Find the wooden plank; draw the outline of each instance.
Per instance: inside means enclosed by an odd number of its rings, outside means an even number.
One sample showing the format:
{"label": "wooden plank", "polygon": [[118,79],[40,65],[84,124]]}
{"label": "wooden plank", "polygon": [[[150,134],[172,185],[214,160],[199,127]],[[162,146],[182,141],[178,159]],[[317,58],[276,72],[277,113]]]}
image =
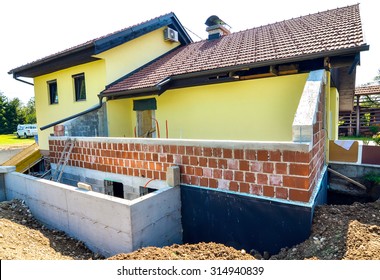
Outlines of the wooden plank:
{"label": "wooden plank", "polygon": [[338,172],[334,170],[329,167],[328,170],[328,171],[341,178],[363,189],[363,190],[367,190],[367,188],[365,186],[358,182]]}

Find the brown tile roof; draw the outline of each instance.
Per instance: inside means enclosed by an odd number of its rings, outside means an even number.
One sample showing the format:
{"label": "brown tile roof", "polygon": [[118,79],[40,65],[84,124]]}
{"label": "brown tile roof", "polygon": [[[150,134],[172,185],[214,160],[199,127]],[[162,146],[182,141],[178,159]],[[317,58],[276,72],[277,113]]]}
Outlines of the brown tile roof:
{"label": "brown tile roof", "polygon": [[343,51],[365,45],[363,37],[358,4],[354,5],[300,17],[250,29],[224,36],[219,39],[199,41],[179,48],[148,65],[107,88],[102,94],[121,92],[154,87],[155,85],[169,77],[215,69],[251,65],[269,64],[278,61],[282,61],[317,55],[322,58],[324,54]]}
{"label": "brown tile roof", "polygon": [[365,95],[380,94],[380,85],[373,85],[369,86],[365,86],[357,87],[355,89],[355,95]]}

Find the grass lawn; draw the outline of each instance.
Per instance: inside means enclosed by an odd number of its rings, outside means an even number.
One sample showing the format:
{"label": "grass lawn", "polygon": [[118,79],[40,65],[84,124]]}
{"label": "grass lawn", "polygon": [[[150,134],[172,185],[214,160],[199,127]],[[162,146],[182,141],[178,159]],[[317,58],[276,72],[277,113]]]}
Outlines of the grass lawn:
{"label": "grass lawn", "polygon": [[17,136],[13,134],[6,134],[4,135],[0,135],[0,149],[1,147],[1,146],[18,145],[30,145],[34,143],[35,143],[35,141],[34,137],[28,138],[17,138]]}
{"label": "grass lawn", "polygon": [[368,141],[372,141],[374,140],[370,137],[354,136],[342,136],[338,138],[340,139],[338,140],[357,140]]}

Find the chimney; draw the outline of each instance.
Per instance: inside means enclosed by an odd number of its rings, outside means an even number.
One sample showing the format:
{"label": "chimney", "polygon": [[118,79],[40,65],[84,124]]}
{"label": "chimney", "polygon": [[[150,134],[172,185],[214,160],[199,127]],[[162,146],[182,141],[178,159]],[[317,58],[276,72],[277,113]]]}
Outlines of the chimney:
{"label": "chimney", "polygon": [[217,39],[225,35],[227,35],[231,33],[227,26],[230,27],[230,26],[220,19],[219,18],[218,16],[212,15],[207,19],[205,23],[207,26],[206,31],[209,33],[208,40]]}

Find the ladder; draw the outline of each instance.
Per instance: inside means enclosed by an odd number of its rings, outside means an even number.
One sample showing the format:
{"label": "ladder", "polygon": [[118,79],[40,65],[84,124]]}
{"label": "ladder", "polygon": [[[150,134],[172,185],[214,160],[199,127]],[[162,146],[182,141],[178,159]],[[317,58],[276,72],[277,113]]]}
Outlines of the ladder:
{"label": "ladder", "polygon": [[75,144],[75,139],[73,140],[70,138],[68,138],[65,143],[65,145],[60,158],[57,164],[56,169],[54,172],[54,173],[51,178],[53,180],[59,183],[63,174],[64,169],[67,164],[67,163],[70,158],[71,153],[73,148]]}

